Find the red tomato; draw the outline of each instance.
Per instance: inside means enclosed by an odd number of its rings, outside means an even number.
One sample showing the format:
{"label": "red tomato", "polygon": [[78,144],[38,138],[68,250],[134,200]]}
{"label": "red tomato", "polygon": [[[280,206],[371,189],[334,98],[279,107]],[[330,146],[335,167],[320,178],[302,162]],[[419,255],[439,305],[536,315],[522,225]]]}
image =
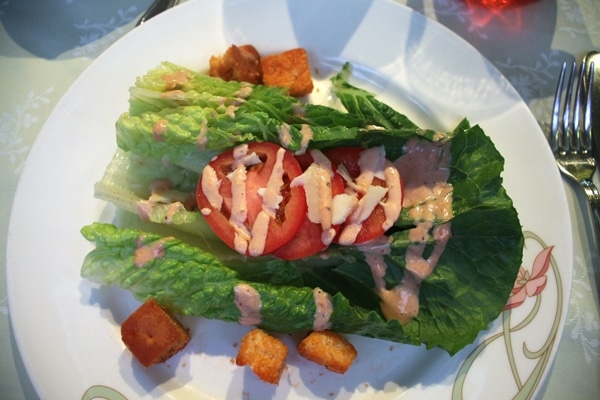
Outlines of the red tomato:
{"label": "red tomato", "polygon": [[[305,194],[302,187],[289,188],[291,181],[302,173],[301,167],[291,152],[274,143],[266,142],[254,142],[247,145],[247,155],[254,153],[261,159],[256,163],[245,165],[245,196],[232,196],[232,181],[227,175],[233,176],[235,159],[234,150],[242,147],[238,147],[221,153],[206,166],[214,171],[216,180],[205,178],[205,174],[211,171],[206,168],[197,185],[196,197],[198,206],[208,223],[214,231],[227,245],[241,253],[252,255],[270,254],[277,250],[292,239],[302,224],[306,210]],[[268,218],[268,223],[261,223],[263,214],[263,198],[260,193],[266,187],[276,165],[277,155],[280,149],[283,153],[282,165],[283,171],[282,175],[283,185],[278,190],[283,199],[274,213],[274,218]],[[230,218],[232,213],[240,207],[246,209],[246,218],[236,229]],[[245,235],[238,232],[249,232],[253,230],[262,230],[264,234],[245,236],[247,240],[239,239]],[[223,200],[219,208],[209,202],[216,197]],[[220,181],[219,190],[210,190],[210,185]],[[264,245],[253,246],[255,240]],[[237,182],[235,191],[240,188],[241,184]],[[203,179],[207,180],[205,188],[203,185]],[[244,243],[249,247],[244,249]]]}
{"label": "red tomato", "polygon": [[[348,172],[350,177],[354,179],[360,175],[360,167],[358,163],[361,152],[365,150],[363,147],[339,147],[328,151],[325,154],[335,166],[344,165]],[[384,208],[379,203],[370,215],[362,223],[361,228],[354,242],[356,244],[363,243],[383,235],[385,231],[382,226],[386,219]],[[386,186],[385,181],[375,177],[371,184],[381,186]],[[347,226],[348,222],[344,222],[340,228],[340,233]],[[339,244],[339,234],[333,241]]]}
{"label": "red tomato", "polygon": [[[324,244],[322,240],[323,229],[320,223],[313,223],[308,217],[308,213],[306,213],[303,223],[293,239],[287,244],[277,251],[274,255],[282,259],[289,260],[293,260],[298,259],[312,255],[328,247],[328,244]],[[332,197],[336,195],[344,192],[345,187],[344,182],[340,175],[334,173],[331,181]],[[303,172],[313,163],[313,157],[308,153],[296,157],[299,162]],[[337,232],[339,224],[331,227]],[[332,165],[334,172],[336,167]]]}

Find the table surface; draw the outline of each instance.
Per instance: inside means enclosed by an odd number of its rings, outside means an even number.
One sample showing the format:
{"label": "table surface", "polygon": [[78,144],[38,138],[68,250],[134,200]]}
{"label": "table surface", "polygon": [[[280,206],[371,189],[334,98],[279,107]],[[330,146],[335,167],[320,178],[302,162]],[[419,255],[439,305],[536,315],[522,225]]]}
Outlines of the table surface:
{"label": "table surface", "polygon": [[[104,50],[131,29],[152,0],[55,0],[0,0],[0,143],[0,261],[0,394],[7,399],[38,398],[21,361],[11,328],[6,283],[6,240],[11,207],[15,190],[29,151],[46,119],[69,86]],[[580,61],[587,51],[600,49],[600,0],[522,0],[522,6],[498,12],[477,8],[469,4],[476,0],[400,0],[406,5],[448,27],[473,45],[505,75],[525,101],[538,121],[548,121],[556,78],[562,61]],[[542,399],[600,399],[600,317],[598,291],[600,277],[594,267],[600,263],[591,232],[591,216],[572,186],[564,182],[570,209],[574,242],[574,264],[571,296],[564,331],[551,372],[540,393]]]}

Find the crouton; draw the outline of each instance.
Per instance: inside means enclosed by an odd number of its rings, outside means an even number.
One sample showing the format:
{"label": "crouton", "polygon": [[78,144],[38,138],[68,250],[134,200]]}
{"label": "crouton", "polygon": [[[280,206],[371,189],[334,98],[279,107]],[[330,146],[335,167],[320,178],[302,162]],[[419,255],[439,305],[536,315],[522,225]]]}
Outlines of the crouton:
{"label": "crouton", "polygon": [[272,336],[260,329],[254,329],[243,337],[236,359],[236,365],[241,366],[248,365],[255,374],[263,381],[272,384],[278,384],[285,365],[285,361],[288,353],[288,348],[282,341]]}
{"label": "crouton", "polygon": [[222,56],[212,56],[209,61],[209,76],[218,77],[226,81],[232,81],[248,82],[254,84],[258,84],[262,83],[262,73],[260,61],[260,56],[257,50],[251,45],[245,45],[241,46],[231,45]]}
{"label": "crouton", "polygon": [[189,332],[167,311],[160,306],[152,297],[144,303],[125,320],[121,327],[121,335],[124,343],[138,361],[145,367],[164,362],[183,348],[190,340]]}
{"label": "crouton", "polygon": [[357,356],[357,352],[354,346],[344,337],[337,333],[329,331],[314,331],[300,342],[297,347],[299,354],[305,358],[318,364],[324,366],[331,371],[342,374],[346,372],[352,364]]}
{"label": "crouton", "polygon": [[296,48],[278,54],[270,55],[261,58],[262,73],[263,84],[270,86],[276,86],[289,88],[289,95],[299,97],[312,93],[313,87],[313,83],[306,50],[302,48]]}

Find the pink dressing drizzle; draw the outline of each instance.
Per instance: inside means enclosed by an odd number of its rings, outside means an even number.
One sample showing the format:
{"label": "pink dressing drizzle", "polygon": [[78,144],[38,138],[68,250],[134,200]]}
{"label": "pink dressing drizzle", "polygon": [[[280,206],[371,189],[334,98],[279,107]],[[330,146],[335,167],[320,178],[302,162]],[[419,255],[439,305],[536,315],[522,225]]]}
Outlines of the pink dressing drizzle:
{"label": "pink dressing drizzle", "polygon": [[237,284],[234,288],[235,298],[235,303],[241,314],[239,320],[240,324],[248,326],[253,325],[257,325],[262,322],[262,318],[260,314],[260,311],[262,307],[262,303],[258,292],[247,283]]}
{"label": "pink dressing drizzle", "polygon": [[137,247],[134,253],[134,263],[136,267],[140,268],[149,262],[157,258],[161,258],[165,256],[164,249],[164,243],[174,238],[170,237],[162,238],[149,244],[143,244],[144,237],[143,236],[138,239]]}
{"label": "pink dressing drizzle", "polygon": [[162,78],[165,83],[165,89],[168,91],[180,88],[188,82],[192,75],[188,71],[180,70],[169,74],[165,74]]}
{"label": "pink dressing drizzle", "polygon": [[332,181],[334,172],[330,161],[320,150],[313,149],[309,150],[314,162],[300,175],[292,180],[291,187],[301,186],[304,188],[307,205],[307,214],[310,221],[321,225],[322,230],[321,241],[324,245],[329,245],[332,241],[335,235],[335,230],[332,226],[333,210]]}
{"label": "pink dressing drizzle", "polygon": [[152,135],[155,141],[163,141],[164,139],[164,135],[167,131],[167,127],[168,121],[164,119],[160,119],[154,123],[152,127]]}
{"label": "pink dressing drizzle", "polygon": [[[341,166],[338,170],[345,179],[348,185],[354,192],[354,196],[362,195],[349,215],[347,224],[341,232],[338,240],[340,244],[349,245],[354,243],[362,227],[362,223],[369,217],[378,204],[382,205],[386,218],[382,226],[384,230],[389,229],[398,218],[401,210],[402,187],[401,176],[395,165],[385,159],[385,147],[380,146],[366,149],[361,152],[358,162],[360,169],[360,175],[352,181],[346,169]],[[385,181],[386,187],[372,185],[374,177]]]}
{"label": "pink dressing drizzle", "polygon": [[[432,273],[445,249],[447,243],[451,236],[452,198],[452,186],[448,183],[450,158],[449,143],[442,140],[434,142],[412,138],[405,145],[406,153],[394,162],[404,182],[404,194],[403,207],[411,207],[409,214],[414,221],[415,227],[409,230],[409,238],[412,243],[408,248],[405,256],[406,271],[400,284],[391,289],[386,289],[384,277],[387,269],[383,255],[390,250],[380,245],[362,246],[375,283],[375,290],[380,298],[382,314],[388,319],[396,319],[403,323],[409,322],[418,315],[420,283]],[[432,252],[426,259],[423,256],[427,241],[431,236],[435,241]],[[440,224],[440,221],[449,221]]]}
{"label": "pink dressing drizzle", "polygon": [[333,312],[333,306],[330,298],[328,294],[319,288],[314,288],[313,293],[316,309],[314,317],[313,330],[318,331],[327,330],[331,328],[331,324],[330,319]]}
{"label": "pink dressing drizzle", "polygon": [[283,179],[284,174],[283,161],[285,154],[285,148],[278,148],[276,158],[272,171],[267,182],[267,186],[258,190],[258,194],[262,197],[262,208],[255,220],[251,230],[251,236],[248,251],[250,255],[255,256],[261,255],[264,251],[270,220],[275,219],[276,213],[283,198],[281,194],[281,190],[284,184]]}

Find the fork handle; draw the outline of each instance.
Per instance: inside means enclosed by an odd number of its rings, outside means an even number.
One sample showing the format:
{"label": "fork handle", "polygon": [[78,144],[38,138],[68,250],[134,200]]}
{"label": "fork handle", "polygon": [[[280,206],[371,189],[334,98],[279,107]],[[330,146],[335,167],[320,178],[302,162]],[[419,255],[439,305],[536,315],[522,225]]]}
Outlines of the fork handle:
{"label": "fork handle", "polygon": [[586,181],[582,182],[585,192],[594,220],[594,230],[595,240],[597,245],[596,247],[597,251],[600,251],[600,193],[598,189],[590,179]]}

